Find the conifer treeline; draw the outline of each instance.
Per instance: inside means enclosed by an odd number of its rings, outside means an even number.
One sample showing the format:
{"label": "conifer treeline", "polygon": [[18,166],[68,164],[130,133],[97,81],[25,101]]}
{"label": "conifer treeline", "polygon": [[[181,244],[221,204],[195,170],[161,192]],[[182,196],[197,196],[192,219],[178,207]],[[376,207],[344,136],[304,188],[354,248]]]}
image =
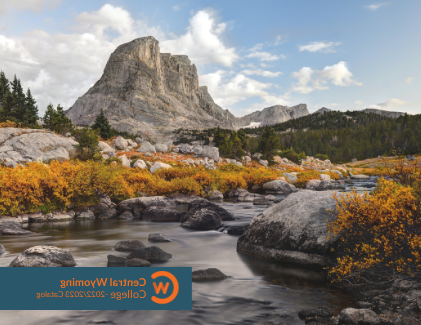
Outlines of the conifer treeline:
{"label": "conifer treeline", "polygon": [[10,121],[18,123],[24,126],[32,126],[36,125],[38,118],[38,108],[35,99],[33,98],[29,88],[25,94],[20,81],[15,74],[13,81],[9,81],[6,77],[3,71],[0,71],[0,122]]}
{"label": "conifer treeline", "polygon": [[[407,154],[416,154],[421,153],[421,115],[405,115],[396,119],[383,116],[378,114],[355,111],[339,112],[335,111],[321,114],[313,114],[271,126],[280,133],[281,149],[291,148],[297,152],[303,152],[307,155],[312,156],[323,154],[327,155],[332,162],[345,162],[355,158],[359,160],[376,157],[380,155]],[[262,133],[263,128],[245,129],[245,133],[258,135]]]}

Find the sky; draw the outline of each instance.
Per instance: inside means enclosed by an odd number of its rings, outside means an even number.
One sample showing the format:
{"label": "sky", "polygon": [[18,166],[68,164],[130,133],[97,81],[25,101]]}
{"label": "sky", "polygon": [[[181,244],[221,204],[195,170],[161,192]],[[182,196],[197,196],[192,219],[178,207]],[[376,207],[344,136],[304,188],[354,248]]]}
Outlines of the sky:
{"label": "sky", "polygon": [[368,0],[280,0],[251,1],[245,0],[181,1],[142,1],[118,0],[114,1],[48,0],[0,0],[0,68],[10,80],[16,74],[25,88],[29,87],[37,102],[41,116],[49,103],[61,104],[66,110],[101,77],[108,58],[117,46],[139,37],[154,36],[160,43],[161,53],[186,54],[198,68],[200,86],[207,86],[216,103],[240,117],[269,106],[307,104],[311,113],[322,107],[341,111],[374,108],[417,114],[421,112],[421,0],[372,1]]}

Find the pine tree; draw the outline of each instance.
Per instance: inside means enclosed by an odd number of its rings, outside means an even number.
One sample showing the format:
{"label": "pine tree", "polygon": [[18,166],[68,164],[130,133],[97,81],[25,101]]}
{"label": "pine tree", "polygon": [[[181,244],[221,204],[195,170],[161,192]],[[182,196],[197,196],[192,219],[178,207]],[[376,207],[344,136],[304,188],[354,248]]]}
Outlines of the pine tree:
{"label": "pine tree", "polygon": [[102,109],[99,115],[97,115],[95,122],[92,126],[92,129],[100,131],[100,135],[102,139],[108,139],[112,137],[112,129],[110,124]]}
{"label": "pine tree", "polygon": [[99,152],[98,145],[99,143],[97,130],[94,130],[88,127],[87,127],[82,130],[82,134],[78,138],[78,145],[74,146],[78,149],[79,155],[80,160],[87,160],[99,158]]}
{"label": "pine tree", "polygon": [[23,122],[26,125],[34,125],[37,123],[38,117],[38,107],[36,106],[36,102],[34,98],[33,98],[29,88],[28,88],[25,100],[25,113],[24,117]]}
{"label": "pine tree", "polygon": [[59,134],[63,134],[72,130],[73,126],[71,120],[67,118],[62,107],[61,108],[60,103],[55,110],[51,102],[47,107],[43,120],[44,124],[44,127],[49,129]]}
{"label": "pine tree", "polygon": [[244,130],[245,129],[240,129],[237,133],[238,136],[241,141],[242,148],[245,150],[247,150],[247,139],[246,134]]}
{"label": "pine tree", "polygon": [[268,160],[269,162],[273,162],[273,157],[275,154],[276,150],[280,148],[280,142],[279,138],[272,127],[269,126],[265,126],[263,130],[262,134],[259,140],[258,149],[259,152],[262,153],[264,159]]}

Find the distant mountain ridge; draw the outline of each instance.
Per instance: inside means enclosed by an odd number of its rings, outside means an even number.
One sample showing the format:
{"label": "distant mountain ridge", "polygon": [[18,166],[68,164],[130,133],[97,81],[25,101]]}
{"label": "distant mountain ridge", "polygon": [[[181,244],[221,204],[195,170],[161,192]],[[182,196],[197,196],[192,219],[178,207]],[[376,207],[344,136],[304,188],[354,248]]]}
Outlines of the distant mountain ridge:
{"label": "distant mountain ridge", "polygon": [[382,115],[387,117],[396,118],[400,118],[398,117],[403,116],[408,113],[400,112],[388,111],[384,110],[369,108],[367,108],[361,111],[368,113],[373,113]]}
{"label": "distant mountain ridge", "polygon": [[160,53],[159,43],[154,37],[150,36],[137,39],[119,46],[111,55],[107,63],[102,76],[95,84],[66,111],[66,115],[76,124],[91,125],[102,108],[111,125],[118,130],[138,134],[144,137],[157,138],[165,138],[172,135],[174,131],[181,128],[194,129],[213,128],[219,126],[226,129],[238,129],[254,123],[261,125],[267,125],[281,122],[308,114],[307,106],[303,104],[291,107],[276,105],[253,113],[240,118],[235,117],[229,110],[225,110],[215,103],[208,91],[207,87],[199,87],[199,79],[196,67],[186,55],[172,55],[168,53]]}

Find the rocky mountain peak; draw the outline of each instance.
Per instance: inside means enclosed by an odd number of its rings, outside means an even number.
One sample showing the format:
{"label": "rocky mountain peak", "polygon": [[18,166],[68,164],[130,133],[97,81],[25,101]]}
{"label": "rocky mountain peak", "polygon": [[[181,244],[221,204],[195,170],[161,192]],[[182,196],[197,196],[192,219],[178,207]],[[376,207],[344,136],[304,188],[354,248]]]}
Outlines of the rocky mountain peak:
{"label": "rocky mountain peak", "polygon": [[308,114],[307,108],[305,104],[289,107],[279,105],[264,109],[241,118],[237,118],[227,110],[223,109],[215,103],[208,91],[208,87],[199,85],[199,79],[196,66],[192,64],[187,55],[173,55],[169,53],[160,53],[159,42],[151,36],[136,39],[130,42],[120,45],[111,55],[105,67],[103,75],[87,93],[78,99],[65,114],[76,124],[91,125],[102,108],[114,128],[154,139],[162,139],[172,135],[175,130],[181,128],[200,129],[218,127],[229,129],[237,129],[253,122],[263,123],[263,125],[281,122]]}

